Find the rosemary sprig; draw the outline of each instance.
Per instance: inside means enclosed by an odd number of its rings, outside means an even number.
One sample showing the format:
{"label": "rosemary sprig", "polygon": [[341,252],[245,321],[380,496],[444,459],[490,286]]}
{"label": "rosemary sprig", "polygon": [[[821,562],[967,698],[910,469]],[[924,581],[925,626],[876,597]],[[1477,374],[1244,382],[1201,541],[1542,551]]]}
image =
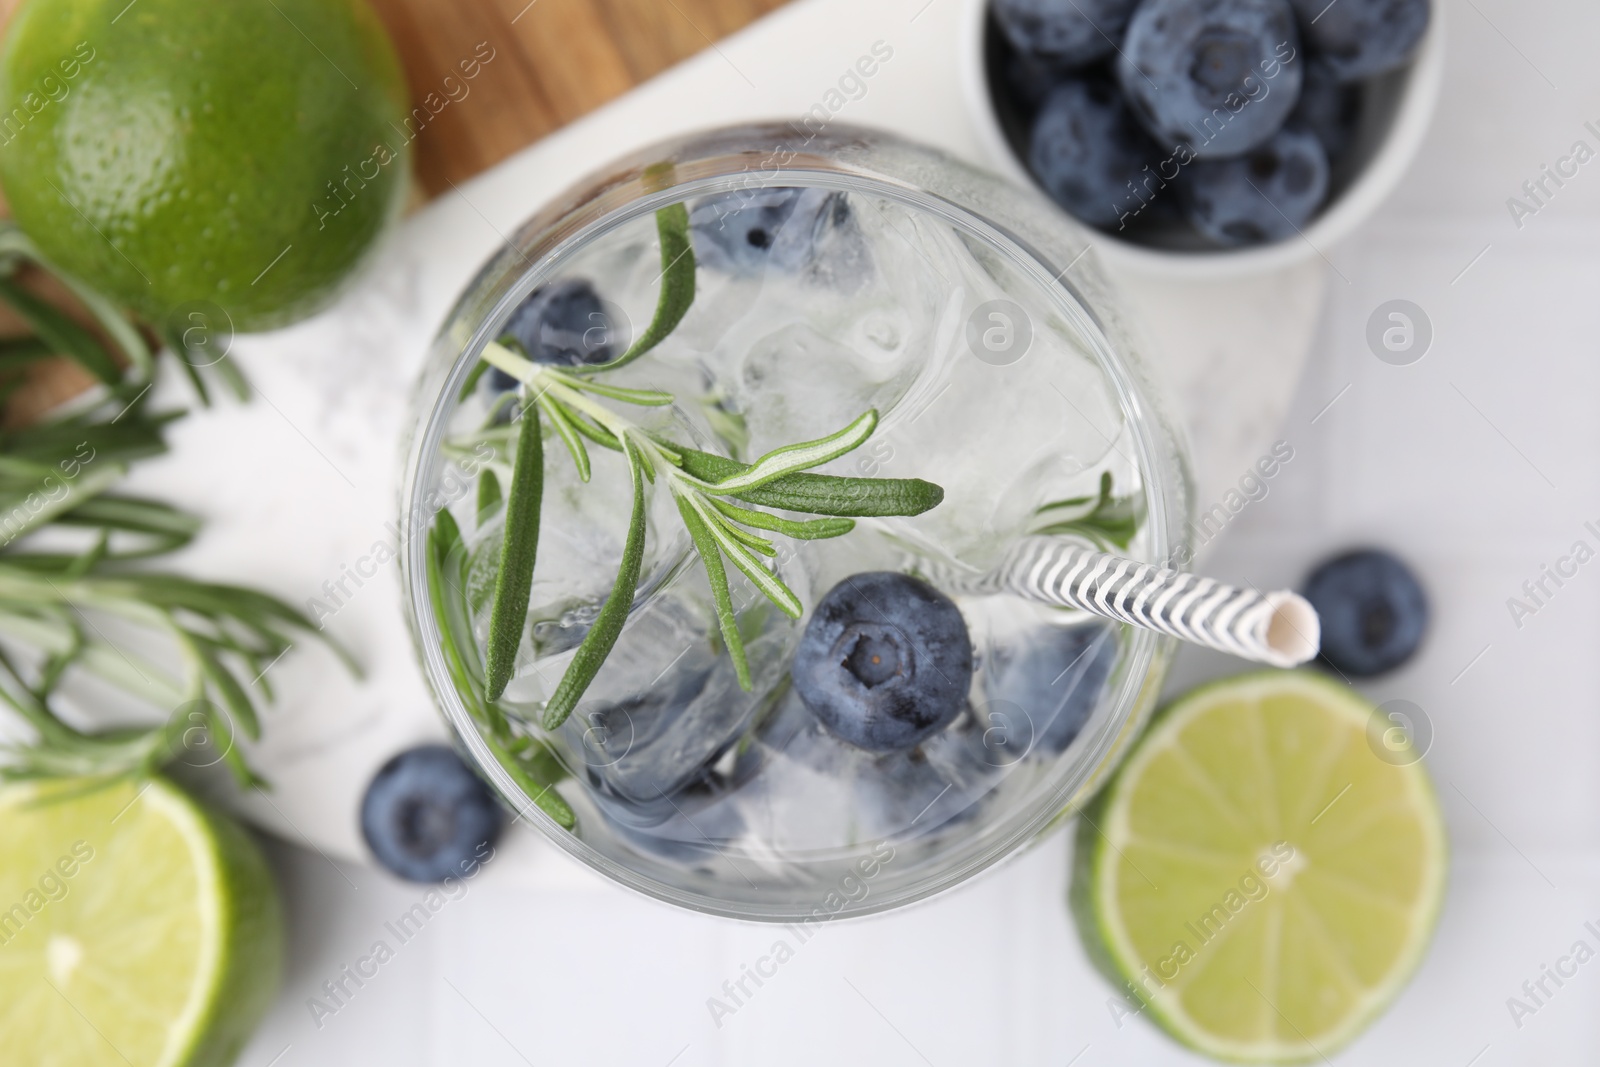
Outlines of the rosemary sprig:
{"label": "rosemary sprig", "polygon": [[1031,532],[1045,535],[1074,534],[1084,537],[1106,550],[1114,548],[1126,550],[1143,521],[1145,514],[1145,497],[1138,493],[1125,497],[1113,497],[1113,478],[1110,470],[1102,472],[1098,495],[1082,496],[1048,503],[1036,509],[1036,515],[1042,520]]}
{"label": "rosemary sprig", "polygon": [[[482,359],[523,383],[534,407],[580,430],[566,439],[581,478],[591,470],[580,435],[625,454],[634,477],[634,514],[617,581],[596,623],[545,708],[543,726],[554,730],[569,716],[614,644],[631,602],[644,550],[644,479],[662,478],[673,497],[711,584],[719,627],[744,689],[753,685],[733,609],[725,564],[731,564],[788,616],[799,619],[804,609],[799,599],[762,559],[777,556],[777,546],[754,530],[810,539],[840,536],[854,529],[852,516],[917,514],[939,503],[943,494],[939,487],[920,480],[840,478],[805,473],[859,447],[877,427],[878,413],[870,410],[842,429],[821,439],[777,448],[748,465],[664,441],[594,398],[601,397],[635,405],[660,406],[673,402],[668,393],[608,386],[568,369],[533,363],[504,345],[490,343]],[[526,616],[528,587],[506,581],[502,570],[491,618],[497,617],[503,603],[520,604],[516,617]],[[729,497],[760,505],[830,517],[798,522],[731,503]],[[486,699],[497,700],[505,688],[491,671]],[[525,417],[521,435],[530,430]]]}
{"label": "rosemary sprig", "polygon": [[[105,778],[146,775],[184,755],[189,734],[199,724],[241,785],[262,785],[235,744],[235,735],[260,736],[258,697],[271,700],[270,669],[293,646],[320,633],[304,614],[275,597],[252,589],[128,567],[129,562],[168,553],[190,541],[200,527],[196,518],[162,503],[110,493],[133,459],[164,449],[162,431],[172,415],[145,413],[141,400],[126,408],[112,400],[77,416],[0,437],[0,526],[12,535],[0,553],[0,699],[33,728],[33,741],[8,748],[0,777],[14,779],[77,775]],[[69,725],[60,713],[63,683],[77,673],[92,676],[168,716],[159,726],[89,732]],[[168,651],[162,662],[109,639],[103,631],[111,622],[141,631]],[[72,551],[40,551],[35,541],[48,530],[57,545],[70,534],[85,547]],[[31,514],[29,500],[53,497],[57,505]]]}
{"label": "rosemary sprig", "polygon": [[[263,785],[234,742],[238,734],[256,738],[260,731],[259,702],[273,698],[268,672],[291,648],[310,637],[326,640],[348,664],[348,657],[303,614],[275,597],[241,586],[206,582],[133,566],[188,545],[201,527],[198,518],[161,502],[113,492],[135,461],[166,452],[165,429],[181,412],[150,412],[146,403],[157,363],[139,327],[96,291],[53,267],[15,224],[0,221],[0,297],[34,333],[0,341],[0,398],[10,394],[37,362],[64,356],[84,367],[102,383],[99,397],[73,414],[19,429],[0,430],[0,699],[31,728],[31,739],[4,748],[0,778],[17,779],[72,775],[102,779],[149,774],[185,755],[198,727],[242,785]],[[69,724],[65,710],[86,711],[64,691],[77,676],[91,676],[160,713],[164,721],[152,726],[92,730]],[[29,263],[51,273],[73,293],[112,345],[15,281],[18,270]],[[243,377],[226,357],[212,371],[243,396]],[[133,646],[108,639],[106,629],[140,631]],[[183,361],[203,401],[207,393],[195,367]]]}

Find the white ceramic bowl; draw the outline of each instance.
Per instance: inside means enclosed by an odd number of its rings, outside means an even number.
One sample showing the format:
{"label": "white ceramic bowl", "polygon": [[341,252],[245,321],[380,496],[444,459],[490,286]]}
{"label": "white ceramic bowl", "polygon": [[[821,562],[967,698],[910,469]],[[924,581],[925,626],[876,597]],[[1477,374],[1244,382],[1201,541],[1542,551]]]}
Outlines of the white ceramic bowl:
{"label": "white ceramic bowl", "polygon": [[[1109,263],[1142,273],[1183,278],[1216,278],[1272,272],[1326,252],[1368,218],[1386,198],[1410,164],[1423,139],[1440,92],[1444,66],[1444,15],[1441,0],[1433,0],[1430,25],[1410,66],[1380,77],[1365,109],[1351,151],[1355,153],[1355,174],[1303,231],[1301,236],[1275,243],[1232,250],[1196,251],[1168,250],[1128,241],[1078,223],[1093,234],[1094,246]],[[959,44],[959,63],[964,95],[990,165],[1013,179],[1038,189],[1038,185],[1005,136],[989,87],[986,65],[986,31],[989,0],[967,0]]]}

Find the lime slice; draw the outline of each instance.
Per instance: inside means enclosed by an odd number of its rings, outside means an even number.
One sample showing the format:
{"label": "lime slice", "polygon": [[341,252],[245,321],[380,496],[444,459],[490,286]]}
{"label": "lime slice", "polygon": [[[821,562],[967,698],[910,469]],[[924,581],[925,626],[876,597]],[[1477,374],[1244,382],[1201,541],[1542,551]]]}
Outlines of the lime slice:
{"label": "lime slice", "polygon": [[13,786],[0,794],[0,1042],[6,1062],[45,1067],[168,1067],[173,1064],[218,1067],[232,1062],[273,998],[283,967],[282,913],[272,878],[257,847],[237,826],[202,809],[170,782],[119,784],[62,800],[44,800],[41,786]]}
{"label": "lime slice", "polygon": [[1447,839],[1431,784],[1417,753],[1373,726],[1376,709],[1347,688],[1309,673],[1270,672],[1229,679],[1191,692],[1159,715],[1115,778],[1086,809],[1079,824],[1071,899],[1080,932],[1097,962],[1153,1019],[1183,1044],[1214,1057],[1241,1062],[1317,1061],[1353,1038],[1396,996],[1426,948],[1440,906],[1447,867]]}

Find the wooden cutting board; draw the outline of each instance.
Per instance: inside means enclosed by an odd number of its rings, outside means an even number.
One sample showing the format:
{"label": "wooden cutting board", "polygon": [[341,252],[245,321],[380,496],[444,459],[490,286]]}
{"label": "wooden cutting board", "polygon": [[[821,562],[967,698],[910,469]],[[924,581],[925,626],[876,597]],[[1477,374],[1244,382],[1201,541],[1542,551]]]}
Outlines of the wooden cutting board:
{"label": "wooden cutting board", "polygon": [[[429,199],[474,176],[554,130],[595,109],[781,5],[788,0],[371,0],[387,27],[399,53],[414,102],[439,89],[444,78],[483,43],[495,50],[497,61],[484,66],[468,95],[428,124],[413,143],[418,200]],[[41,366],[4,407],[4,422],[29,421],[87,388],[92,380],[76,366],[62,362]],[[22,324],[0,309],[0,335],[22,332]],[[24,0],[0,0],[0,22],[7,22]],[[58,300],[66,294],[47,283],[40,291]]]}
{"label": "wooden cutting board", "polygon": [[470,96],[429,125],[416,142],[416,175],[425,194],[432,197],[477,174],[548,133],[585,114],[783,4],[787,0],[372,0],[397,44],[414,100],[436,91],[445,77],[483,41],[506,58],[485,67]]}

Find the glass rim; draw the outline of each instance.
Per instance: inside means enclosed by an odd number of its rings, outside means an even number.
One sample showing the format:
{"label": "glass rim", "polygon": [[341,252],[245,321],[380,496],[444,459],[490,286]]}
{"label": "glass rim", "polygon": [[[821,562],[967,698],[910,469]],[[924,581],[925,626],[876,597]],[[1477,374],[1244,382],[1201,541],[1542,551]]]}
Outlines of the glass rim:
{"label": "glass rim", "polygon": [[[493,754],[450,678],[425,578],[428,533],[435,511],[426,509],[425,495],[442,466],[441,446],[466,376],[500,326],[549,270],[578,248],[662,206],[740,188],[804,185],[879,193],[979,237],[1006,254],[1013,267],[1030,273],[1087,342],[1129,428],[1144,491],[1153,558],[1168,559],[1180,538],[1172,526],[1181,516],[1169,515],[1154,423],[1158,421],[1126,356],[1116,348],[1090,302],[1064,276],[1076,262],[1051,270],[1049,258],[1031,243],[967,206],[896,177],[817,154],[804,153],[760,181],[750,181],[749,150],[726,150],[700,157],[665,181],[652,164],[732,141],[769,145],[795,135],[794,127],[774,124],[729,126],[665,140],[628,155],[567,189],[524,223],[466,284],[431,345],[447,345],[464,317],[475,316],[470,331],[442,378],[424,370],[412,411],[417,415],[400,488],[402,604],[433,699],[476,768],[518,814],[571,857],[623,886],[654,899],[702,913],[761,922],[804,922],[817,912],[772,900],[733,901],[669,883],[608,856],[544,814]],[[1146,630],[1129,630],[1120,687],[1106,697],[1116,708],[1072,762],[1075,772],[1044,781],[985,831],[983,848],[949,849],[955,861],[904,886],[886,886],[826,917],[829,921],[878,914],[932,897],[1017,854],[1070,811],[1104,776],[1151,697],[1146,682],[1171,653],[1172,639]],[[967,164],[887,132],[839,124],[806,139],[806,147],[885,143],[914,150],[939,163],[972,170]],[[526,264],[487,310],[473,308],[475,298],[514,268],[513,258]],[[818,902],[835,886],[817,885]],[[437,395],[422,395],[437,380]],[[1027,196],[1006,184],[1009,194]]]}

